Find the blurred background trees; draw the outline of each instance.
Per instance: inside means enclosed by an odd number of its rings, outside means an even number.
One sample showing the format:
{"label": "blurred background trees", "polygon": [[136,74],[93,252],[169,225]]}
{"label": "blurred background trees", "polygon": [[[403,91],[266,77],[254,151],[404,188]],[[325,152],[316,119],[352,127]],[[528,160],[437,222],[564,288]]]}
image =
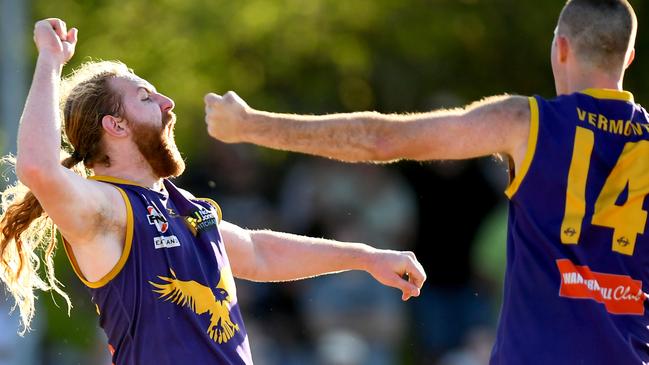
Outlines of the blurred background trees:
{"label": "blurred background trees", "polygon": [[[366,274],[350,273],[297,283],[277,284],[237,283],[257,364],[320,364],[345,365],[417,364],[482,365],[491,345],[498,308],[504,253],[505,200],[502,193],[507,177],[504,166],[492,157],[470,162],[400,163],[388,166],[348,165],[245,145],[227,145],[211,140],[204,131],[203,94],[234,90],[254,108],[293,113],[329,113],[370,109],[385,112],[409,112],[460,106],[484,96],[503,93],[555,95],[548,52],[562,1],[478,0],[243,0],[239,1],[207,0],[112,1],[108,0],[34,0],[24,3],[24,29],[12,29],[15,49],[26,52],[28,79],[37,54],[31,40],[31,27],[37,19],[56,16],[81,30],[76,54],[63,73],[90,59],[119,59],[176,101],[178,145],[188,162],[188,170],[178,183],[199,195],[211,196],[223,206],[225,219],[249,228],[268,228],[370,243],[377,246],[415,250],[430,276],[422,297],[402,305],[396,292],[375,285]],[[105,363],[106,353],[87,294],[73,276],[62,252],[57,256],[59,276],[71,292],[75,306],[71,318],[53,304],[49,294],[40,294],[40,323],[28,339],[39,339],[37,364]],[[649,37],[643,26],[648,3],[632,0],[640,21],[636,60],[627,75],[626,87],[641,101],[649,98],[649,74],[643,66],[649,56]],[[0,321],[0,364],[9,364],[9,349],[15,322]],[[17,121],[4,117],[0,134],[11,140]],[[9,85],[2,90],[25,90],[30,80],[21,85]],[[5,65],[12,59],[3,48],[0,53]]]}

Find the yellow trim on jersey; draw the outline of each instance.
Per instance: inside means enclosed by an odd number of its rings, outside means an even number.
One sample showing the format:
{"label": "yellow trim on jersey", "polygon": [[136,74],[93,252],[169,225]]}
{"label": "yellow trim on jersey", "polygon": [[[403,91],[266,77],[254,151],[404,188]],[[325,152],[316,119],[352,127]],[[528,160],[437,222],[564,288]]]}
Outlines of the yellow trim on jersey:
{"label": "yellow trim on jersey", "polygon": [[515,176],[505,191],[505,194],[511,199],[518,189],[530,167],[535,153],[538,138],[539,118],[539,110],[537,100],[533,97],[529,97],[530,115],[530,129],[528,139],[526,154],[522,163],[520,170],[516,172]]}
{"label": "yellow trim on jersey", "polygon": [[584,94],[600,99],[608,99],[624,101],[630,102],[634,102],[633,94],[629,92],[620,90],[610,89],[596,89],[590,88],[582,91],[580,93]]}
{"label": "yellow trim on jersey", "polygon": [[209,198],[195,198],[198,200],[204,201],[209,203],[216,209],[218,217],[218,222],[220,223],[222,219],[222,211],[218,203],[215,201]]}
{"label": "yellow trim on jersey", "polygon": [[88,176],[89,179],[106,182],[113,183],[115,183],[127,185],[132,185],[146,188],[149,188],[145,186],[136,182],[125,179],[123,179],[115,177],[102,175],[94,175],[92,176]]}
{"label": "yellow trim on jersey", "polygon": [[65,251],[74,271],[81,281],[87,286],[94,289],[100,288],[108,283],[119,274],[129,258],[132,245],[134,224],[132,207],[129,198],[122,188],[116,187],[122,196],[126,205],[127,218],[126,227],[126,234],[124,247],[118,263],[114,266],[112,270],[98,281],[93,282],[87,281],[81,271],[71,248],[65,239],[63,239]]}

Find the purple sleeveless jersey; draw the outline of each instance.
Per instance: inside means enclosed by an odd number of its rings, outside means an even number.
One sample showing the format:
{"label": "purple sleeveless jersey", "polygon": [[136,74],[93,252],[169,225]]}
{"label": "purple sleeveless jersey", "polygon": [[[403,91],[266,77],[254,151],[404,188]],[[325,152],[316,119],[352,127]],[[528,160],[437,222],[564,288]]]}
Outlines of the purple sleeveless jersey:
{"label": "purple sleeveless jersey", "polygon": [[631,93],[612,90],[590,89],[585,91],[548,100],[538,97],[530,98],[531,124],[527,155],[517,175],[506,192],[510,198],[505,287],[501,317],[491,360],[492,365],[508,364],[573,365],[647,364],[649,360],[649,318],[646,311],[646,293],[649,282],[649,237],[646,233],[649,185],[649,129],[647,112],[633,101]]}
{"label": "purple sleeveless jersey", "polygon": [[122,256],[114,269],[98,282],[89,282],[84,279],[69,248],[67,252],[75,270],[83,282],[88,286],[99,313],[100,324],[107,335],[114,365],[237,364],[252,364],[247,335],[238,304],[235,285],[226,252],[218,228],[221,213],[216,203],[208,200],[188,199],[168,180],[163,181],[168,195],[143,187],[131,182],[109,177],[92,177],[97,180],[113,184],[119,189],[126,203],[128,218],[125,247]]}

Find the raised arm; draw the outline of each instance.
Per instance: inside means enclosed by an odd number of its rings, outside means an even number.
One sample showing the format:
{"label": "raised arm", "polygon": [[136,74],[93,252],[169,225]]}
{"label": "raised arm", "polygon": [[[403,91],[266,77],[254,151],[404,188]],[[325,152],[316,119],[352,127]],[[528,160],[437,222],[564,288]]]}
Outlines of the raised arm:
{"label": "raised arm", "polygon": [[108,272],[117,261],[121,252],[119,247],[106,247],[98,237],[112,236],[114,242],[120,242],[119,236],[123,235],[126,219],[126,208],[119,193],[115,189],[104,184],[88,180],[61,165],[60,158],[61,142],[61,124],[59,108],[59,89],[62,67],[72,57],[77,39],[77,29],[67,31],[65,23],[58,19],[46,19],[35,24],[34,39],[39,53],[32,83],[21,120],[18,135],[18,147],[16,170],[19,180],[29,188],[40,203],[46,213],[54,222],[67,240],[72,244],[77,256],[85,256],[83,250],[92,257],[97,257],[93,264],[83,265],[82,270],[89,275],[88,280],[98,279],[102,272]]}
{"label": "raised arm", "polygon": [[[402,290],[402,300],[407,300],[413,296],[417,296],[426,278],[424,270],[412,252],[402,252],[376,249],[364,244],[335,241],[264,230],[260,231],[246,230],[227,222],[222,221],[220,227],[233,271],[233,276],[254,281],[287,281],[350,270],[365,270],[381,283]],[[409,280],[403,279],[407,273]]]}
{"label": "raised arm", "polygon": [[228,143],[248,142],[277,149],[306,153],[349,162],[365,161],[384,162],[402,159],[420,160],[463,159],[498,153],[513,157],[515,162],[520,163],[524,157],[529,130],[530,110],[528,97],[502,95],[488,98],[463,108],[405,115],[364,112],[315,116],[272,113],[252,109],[232,91],[222,96],[211,94],[205,96],[207,132],[213,137]]}

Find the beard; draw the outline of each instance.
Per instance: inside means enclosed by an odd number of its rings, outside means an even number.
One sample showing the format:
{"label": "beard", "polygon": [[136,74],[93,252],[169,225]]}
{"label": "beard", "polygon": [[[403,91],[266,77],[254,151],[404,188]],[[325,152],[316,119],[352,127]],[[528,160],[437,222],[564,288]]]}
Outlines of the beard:
{"label": "beard", "polygon": [[185,168],[185,163],[180,154],[174,140],[174,128],[176,120],[176,115],[172,112],[168,112],[162,116],[162,127],[153,126],[148,123],[139,122],[131,123],[134,141],[138,149],[150,166],[155,175],[160,178],[176,177],[182,174]]}

